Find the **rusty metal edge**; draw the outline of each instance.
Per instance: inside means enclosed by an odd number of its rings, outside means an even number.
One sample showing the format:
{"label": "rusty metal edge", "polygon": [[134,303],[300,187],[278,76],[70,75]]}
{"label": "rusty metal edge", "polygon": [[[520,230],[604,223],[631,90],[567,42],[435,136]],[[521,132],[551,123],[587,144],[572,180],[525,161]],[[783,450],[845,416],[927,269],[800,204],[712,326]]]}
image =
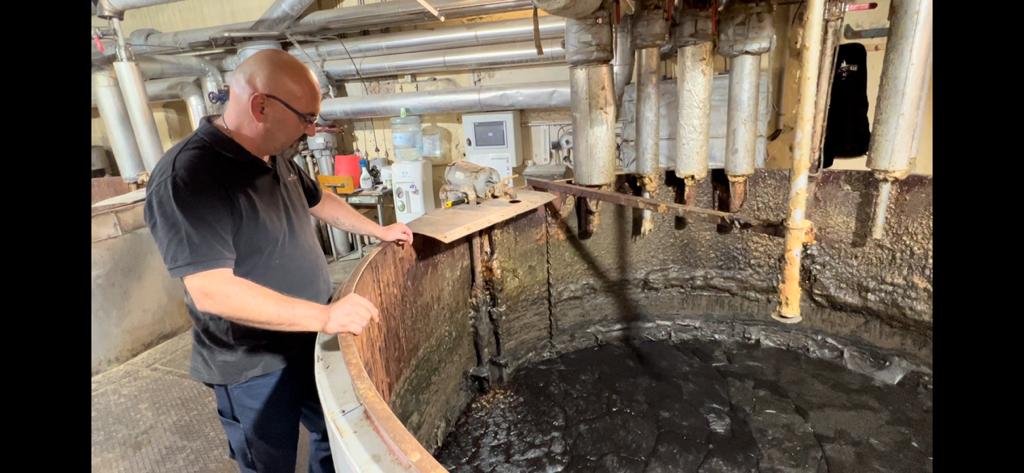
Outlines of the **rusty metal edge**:
{"label": "rusty metal edge", "polygon": [[[351,376],[354,390],[368,417],[382,439],[397,459],[416,471],[425,472],[444,472],[448,471],[422,445],[408,430],[386,403],[367,373],[355,341],[355,334],[341,334],[338,339],[343,358]],[[353,293],[358,282],[375,257],[387,247],[395,246],[394,242],[384,242],[365,256],[336,295],[343,296]]]}

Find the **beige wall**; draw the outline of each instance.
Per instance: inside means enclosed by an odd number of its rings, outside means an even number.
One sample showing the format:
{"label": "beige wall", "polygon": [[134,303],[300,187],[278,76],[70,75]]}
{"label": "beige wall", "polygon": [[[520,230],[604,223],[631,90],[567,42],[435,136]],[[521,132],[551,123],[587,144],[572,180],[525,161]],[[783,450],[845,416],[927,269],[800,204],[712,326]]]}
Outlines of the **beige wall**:
{"label": "beige wall", "polygon": [[[161,31],[174,31],[257,19],[273,0],[230,0],[217,2],[186,0],[181,2],[130,11],[125,15],[124,30],[129,32],[139,28],[154,28]],[[453,82],[459,86],[488,85],[535,81],[568,80],[568,71],[564,64],[448,74],[424,74],[385,80],[367,80],[367,86],[372,93],[391,93],[449,87]],[[762,61],[762,69],[771,69],[776,76],[772,86],[778,85],[784,65],[790,68],[781,89],[774,92],[773,97],[782,96],[780,117],[785,132],[769,146],[768,167],[789,168],[792,126],[795,121],[795,99],[796,69],[799,59],[795,50],[789,49],[788,22],[790,7],[782,7],[776,24],[778,39],[776,49]],[[355,121],[339,140],[343,153],[357,149],[365,151],[372,157],[392,156],[389,119]],[[523,114],[523,134],[524,159],[547,159],[533,153],[545,153],[531,145],[543,143],[539,134],[552,132],[570,121],[568,110],[552,112],[528,112]],[[182,102],[154,103],[154,112],[165,150],[190,132],[188,117]],[[873,121],[875,103],[884,55],[885,38],[864,41],[868,50],[868,75],[869,120]],[[913,173],[931,174],[931,91],[930,84],[918,156],[914,164]],[[446,127],[452,135],[450,155],[457,159],[462,156],[464,139],[459,114],[423,116],[423,123]],[[878,0],[879,7],[873,11],[848,13],[846,23],[856,29],[886,27],[889,0]],[[866,158],[836,160],[833,169],[865,169]],[[101,122],[94,111],[93,118],[93,144],[104,145],[105,139]],[[313,8],[349,7],[359,3],[351,0],[341,2],[326,0],[313,3]],[[364,95],[364,85],[357,81],[349,81],[344,88],[344,93],[351,96]],[[487,20],[530,17],[530,11],[491,16]],[[720,57],[716,62],[716,71],[723,71],[727,65]],[[670,76],[673,69],[671,62],[665,65],[664,71]],[[451,24],[466,22],[472,20],[449,20]],[[373,152],[375,148],[381,149],[379,155]],[[774,112],[771,124],[776,125]]]}

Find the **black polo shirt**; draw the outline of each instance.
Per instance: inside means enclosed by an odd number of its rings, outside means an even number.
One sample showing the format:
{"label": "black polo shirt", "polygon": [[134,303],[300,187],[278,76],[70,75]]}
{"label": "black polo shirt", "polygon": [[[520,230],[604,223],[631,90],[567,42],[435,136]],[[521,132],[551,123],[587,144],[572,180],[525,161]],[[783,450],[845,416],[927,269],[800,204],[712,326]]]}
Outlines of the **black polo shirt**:
{"label": "black polo shirt", "polygon": [[[234,274],[286,295],[318,303],[327,303],[332,292],[326,261],[311,223],[309,209],[320,202],[320,187],[291,159],[273,157],[269,164],[252,154],[211,124],[212,117],[206,117],[195,132],[169,150],[153,170],[147,188],[145,218],[172,277],[181,278],[188,275],[217,268],[232,268]],[[234,323],[214,314],[198,311],[186,290],[185,300],[193,325],[193,346],[191,375],[203,383],[232,384],[279,369],[295,357],[312,357],[315,333],[276,332]]]}

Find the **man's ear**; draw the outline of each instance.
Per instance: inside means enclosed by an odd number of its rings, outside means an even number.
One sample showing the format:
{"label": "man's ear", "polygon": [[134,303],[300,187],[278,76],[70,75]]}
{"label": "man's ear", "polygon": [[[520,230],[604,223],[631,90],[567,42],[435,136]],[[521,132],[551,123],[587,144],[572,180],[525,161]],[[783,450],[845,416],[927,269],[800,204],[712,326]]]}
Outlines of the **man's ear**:
{"label": "man's ear", "polygon": [[255,94],[251,97],[249,105],[250,107],[250,112],[257,122],[263,122],[265,119],[266,98],[261,94]]}

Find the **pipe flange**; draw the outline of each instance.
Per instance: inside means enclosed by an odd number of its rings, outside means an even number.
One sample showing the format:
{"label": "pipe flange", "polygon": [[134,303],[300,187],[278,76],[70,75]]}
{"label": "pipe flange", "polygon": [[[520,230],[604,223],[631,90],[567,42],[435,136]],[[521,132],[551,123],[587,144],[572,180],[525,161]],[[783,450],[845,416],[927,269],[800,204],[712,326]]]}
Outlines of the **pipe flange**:
{"label": "pipe flange", "polygon": [[910,169],[904,169],[900,170],[873,170],[873,174],[876,180],[883,181],[887,181],[892,182],[897,180],[901,180],[907,177],[910,173]]}
{"label": "pipe flange", "polygon": [[775,320],[779,322],[790,324],[796,324],[802,322],[802,316],[799,314],[788,316],[783,316],[780,312],[776,311],[771,314],[771,317]]}
{"label": "pipe flange", "polygon": [[669,33],[669,25],[666,20],[664,10],[657,8],[646,9],[634,15],[632,31],[635,49],[641,49],[659,47],[667,42]]}
{"label": "pipe flange", "polygon": [[604,0],[532,0],[535,7],[553,15],[561,16],[567,18],[578,19],[585,18],[589,16],[602,6]]}
{"label": "pipe flange", "polygon": [[571,66],[609,63],[613,58],[613,47],[611,23],[606,10],[600,10],[594,17],[583,19],[570,19],[566,21],[564,45],[566,62]]}
{"label": "pipe flange", "polygon": [[309,149],[314,152],[324,150],[337,150],[337,140],[335,135],[330,133],[318,133],[313,136],[306,139]]}
{"label": "pipe flange", "polygon": [[720,55],[727,57],[734,57],[744,54],[757,55],[767,53],[771,48],[775,39],[774,25],[771,13],[765,8],[759,7],[751,8],[738,6],[725,11],[719,21],[719,39],[717,51]]}
{"label": "pipe flange", "polygon": [[792,233],[796,233],[797,240],[805,244],[812,244],[816,242],[816,235],[815,228],[812,221],[805,219],[798,222],[791,222],[787,219],[783,225],[787,232]]}
{"label": "pipe flange", "polygon": [[99,0],[96,4],[96,16],[103,19],[112,19],[123,20],[124,11],[117,9],[110,4],[108,0]]}
{"label": "pipe flange", "polygon": [[690,9],[684,9],[681,16],[678,19],[678,23],[672,33],[672,41],[674,47],[688,47],[710,42],[714,39],[713,28],[710,11],[705,11]]}

